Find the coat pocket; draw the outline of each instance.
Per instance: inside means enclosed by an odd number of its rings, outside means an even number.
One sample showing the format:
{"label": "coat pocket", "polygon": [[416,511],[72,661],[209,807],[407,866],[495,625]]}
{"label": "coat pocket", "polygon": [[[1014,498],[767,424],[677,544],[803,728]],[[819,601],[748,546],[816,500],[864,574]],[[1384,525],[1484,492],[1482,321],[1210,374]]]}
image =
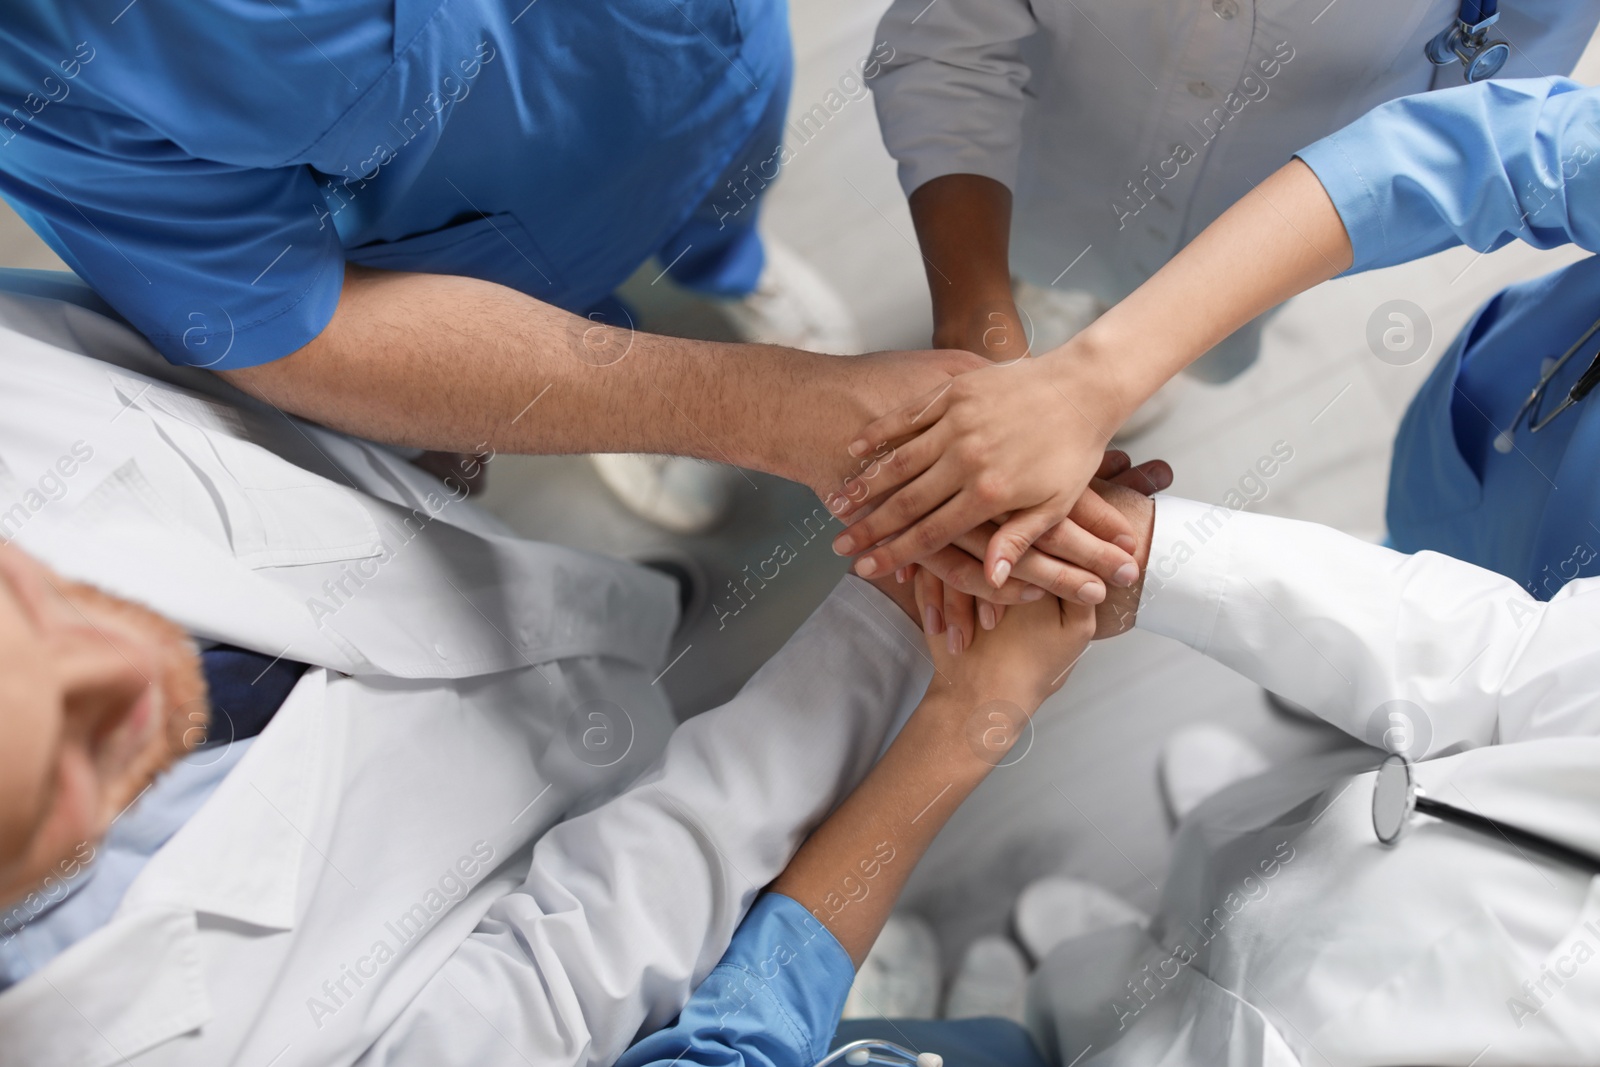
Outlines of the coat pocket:
{"label": "coat pocket", "polygon": [[181,457],[191,474],[201,483],[215,506],[234,558],[252,568],[333,562],[379,555],[382,549],[375,521],[354,491],[295,465],[253,440],[248,418],[240,411],[159,385],[148,385],[142,380],[117,376],[113,381],[127,404],[146,414],[159,438]]}

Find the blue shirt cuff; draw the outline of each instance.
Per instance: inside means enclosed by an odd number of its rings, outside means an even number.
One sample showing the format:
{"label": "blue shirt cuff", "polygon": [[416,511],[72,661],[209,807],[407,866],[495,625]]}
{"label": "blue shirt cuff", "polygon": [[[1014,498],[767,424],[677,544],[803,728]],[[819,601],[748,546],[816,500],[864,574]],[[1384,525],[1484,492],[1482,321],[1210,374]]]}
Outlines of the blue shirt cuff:
{"label": "blue shirt cuff", "polygon": [[1346,151],[1345,129],[1330,135],[1297,152],[1296,156],[1311,169],[1331,199],[1351,241],[1353,252],[1352,265],[1340,277],[1365,270],[1388,244],[1383,212],[1378,195],[1363,173],[1355,157]]}
{"label": "blue shirt cuff", "polygon": [[670,1064],[757,1067],[809,1067],[826,1054],[855,974],[853,962],[834,936],[795,900],[771,891],[759,897],[734,936],[720,963],[694,993],[675,1023],[639,1041],[617,1061],[616,1067],[647,1067]]}

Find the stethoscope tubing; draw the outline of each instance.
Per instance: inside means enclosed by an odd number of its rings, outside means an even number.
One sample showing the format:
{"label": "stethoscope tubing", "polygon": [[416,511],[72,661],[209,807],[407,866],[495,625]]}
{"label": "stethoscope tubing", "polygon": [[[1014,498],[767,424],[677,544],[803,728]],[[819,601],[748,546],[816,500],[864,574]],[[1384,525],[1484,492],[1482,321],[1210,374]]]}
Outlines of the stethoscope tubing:
{"label": "stethoscope tubing", "polygon": [[1600,874],[1600,858],[1523,829],[1430,798],[1419,793],[1415,798],[1415,811],[1493,836],[1499,836],[1519,851],[1527,850],[1570,865],[1593,874]]}
{"label": "stethoscope tubing", "polygon": [[[1526,418],[1531,432],[1539,432],[1560,414],[1580,399],[1579,389],[1584,383],[1582,379],[1570,389],[1562,401],[1554,409],[1535,420],[1532,413],[1542,402],[1550,384],[1577,352],[1587,344],[1600,330],[1600,319],[1596,319],[1580,338],[1547,370],[1542,373],[1538,382],[1519,408],[1504,435],[1507,439],[1513,436]],[[1588,371],[1582,378],[1589,378]],[[1600,352],[1596,359],[1600,362]]]}

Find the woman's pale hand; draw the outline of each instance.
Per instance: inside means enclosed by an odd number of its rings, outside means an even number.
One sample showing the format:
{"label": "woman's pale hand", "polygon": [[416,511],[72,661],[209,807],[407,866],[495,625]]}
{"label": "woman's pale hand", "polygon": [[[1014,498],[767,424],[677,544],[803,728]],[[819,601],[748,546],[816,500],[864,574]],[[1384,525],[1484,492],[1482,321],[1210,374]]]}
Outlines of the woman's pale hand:
{"label": "woman's pale hand", "polygon": [[[862,516],[833,543],[839,555],[862,553],[854,568],[863,577],[883,574],[929,557],[985,522],[1001,519],[984,552],[984,573],[992,587],[1001,587],[1031,544],[1069,518],[1101,461],[1105,444],[1127,414],[1119,398],[1090,361],[1077,359],[1070,346],[1045,357],[974,370],[868,424],[849,448],[854,456],[891,450],[872,482],[833,510],[842,517]],[[1114,509],[1102,508],[1101,517],[1118,531],[1108,541],[1132,535]],[[1091,569],[1106,558],[1103,548],[1067,561]]]}

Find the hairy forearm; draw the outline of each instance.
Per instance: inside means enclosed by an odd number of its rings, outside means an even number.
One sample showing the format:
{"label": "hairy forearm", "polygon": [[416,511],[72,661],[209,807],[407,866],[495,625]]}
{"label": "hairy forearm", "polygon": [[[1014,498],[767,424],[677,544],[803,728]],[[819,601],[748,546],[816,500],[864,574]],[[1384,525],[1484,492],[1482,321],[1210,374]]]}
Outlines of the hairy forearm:
{"label": "hairy forearm", "polygon": [[1049,358],[1087,359],[1114,389],[1121,414],[1125,416],[1174,375],[1254,317],[1350,267],[1353,254],[1350,240],[1333,204],[1312,170],[1299,160],[1292,160],[1235,204],[1139,288]]}
{"label": "hairy forearm", "polygon": [[[352,434],[398,444],[445,450],[554,453],[634,451],[672,453],[732,463],[791,477],[804,474],[787,460],[804,452],[804,444],[772,433],[777,426],[825,432],[825,412],[837,408],[841,427],[862,409],[847,390],[848,370],[839,359],[770,346],[695,342],[603,326],[490,282],[450,276],[393,273],[350,267],[335,318],[314,342],[280,361],[224,374],[238,387],[289,412]],[[787,418],[797,408],[813,409],[810,421]]]}
{"label": "hairy forearm", "polygon": [[952,174],[933,179],[913,191],[909,203],[928,278],[934,316],[934,346],[962,348],[990,358],[1007,359],[1022,355],[1026,340],[1017,317],[1010,289],[1009,246],[1012,200],[1011,190],[990,178],[969,174]]}
{"label": "hairy forearm", "polygon": [[859,967],[883,927],[908,878],[941,828],[993,766],[969,742],[971,719],[978,709],[970,701],[938,688],[928,694],[869,776],[807,840],[770,889],[792,897],[825,924]]}

